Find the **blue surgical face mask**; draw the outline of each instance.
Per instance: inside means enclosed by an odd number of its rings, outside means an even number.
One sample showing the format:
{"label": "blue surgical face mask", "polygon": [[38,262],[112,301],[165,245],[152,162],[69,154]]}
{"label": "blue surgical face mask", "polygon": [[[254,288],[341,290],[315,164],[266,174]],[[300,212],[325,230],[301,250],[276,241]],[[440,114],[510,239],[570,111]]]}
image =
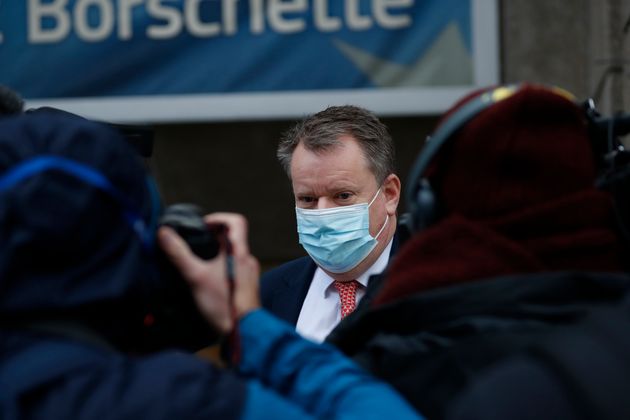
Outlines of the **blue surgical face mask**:
{"label": "blue surgical face mask", "polygon": [[378,243],[377,239],[384,229],[389,219],[388,215],[382,227],[375,237],[370,236],[369,208],[380,192],[380,188],[370,202],[324,209],[303,209],[296,206],[297,229],[300,243],[315,262],[324,269],[332,273],[342,273],[350,271],[365,259]]}

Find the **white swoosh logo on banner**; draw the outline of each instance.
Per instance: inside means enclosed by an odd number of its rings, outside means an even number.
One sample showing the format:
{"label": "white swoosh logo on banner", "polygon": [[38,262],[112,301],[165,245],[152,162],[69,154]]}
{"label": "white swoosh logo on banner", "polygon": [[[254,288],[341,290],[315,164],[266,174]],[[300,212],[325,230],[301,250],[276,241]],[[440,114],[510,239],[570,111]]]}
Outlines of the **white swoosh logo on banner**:
{"label": "white swoosh logo on banner", "polygon": [[462,36],[456,23],[449,23],[437,39],[424,55],[410,65],[404,65],[388,61],[340,40],[333,40],[335,47],[365,74],[369,77],[372,83],[378,87],[400,87],[434,85],[469,85],[473,83],[473,65],[471,55],[467,50]]}

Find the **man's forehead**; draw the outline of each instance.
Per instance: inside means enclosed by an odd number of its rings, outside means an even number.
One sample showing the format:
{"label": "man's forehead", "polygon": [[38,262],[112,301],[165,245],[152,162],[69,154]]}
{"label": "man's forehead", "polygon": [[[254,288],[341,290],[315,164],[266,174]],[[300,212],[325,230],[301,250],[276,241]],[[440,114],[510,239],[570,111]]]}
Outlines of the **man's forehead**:
{"label": "man's forehead", "polygon": [[359,182],[359,180],[352,181],[348,180],[339,180],[327,182],[321,180],[324,182],[293,182],[293,188],[295,193],[310,193],[315,191],[320,192],[358,191],[367,187],[366,183]]}

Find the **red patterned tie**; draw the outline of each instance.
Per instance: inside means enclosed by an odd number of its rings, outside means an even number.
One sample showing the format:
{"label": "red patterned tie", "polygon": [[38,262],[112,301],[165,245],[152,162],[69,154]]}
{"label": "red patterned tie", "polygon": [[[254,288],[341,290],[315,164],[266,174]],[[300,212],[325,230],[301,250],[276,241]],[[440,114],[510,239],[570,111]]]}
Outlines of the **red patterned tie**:
{"label": "red patterned tie", "polygon": [[356,291],[359,283],[355,280],[346,282],[338,281],[334,281],[334,287],[338,290],[340,298],[341,310],[341,318],[343,319],[355,309],[356,303]]}

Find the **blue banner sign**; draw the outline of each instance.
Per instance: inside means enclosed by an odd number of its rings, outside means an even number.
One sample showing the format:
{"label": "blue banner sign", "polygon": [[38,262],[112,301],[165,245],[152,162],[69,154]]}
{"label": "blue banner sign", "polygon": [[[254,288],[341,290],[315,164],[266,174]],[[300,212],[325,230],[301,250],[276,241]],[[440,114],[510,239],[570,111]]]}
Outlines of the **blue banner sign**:
{"label": "blue banner sign", "polygon": [[92,117],[120,121],[183,121],[298,117],[334,104],[352,103],[368,107],[379,114],[400,115],[440,112],[471,88],[498,82],[497,0],[0,0],[0,82],[19,92],[30,106],[55,106]]}

